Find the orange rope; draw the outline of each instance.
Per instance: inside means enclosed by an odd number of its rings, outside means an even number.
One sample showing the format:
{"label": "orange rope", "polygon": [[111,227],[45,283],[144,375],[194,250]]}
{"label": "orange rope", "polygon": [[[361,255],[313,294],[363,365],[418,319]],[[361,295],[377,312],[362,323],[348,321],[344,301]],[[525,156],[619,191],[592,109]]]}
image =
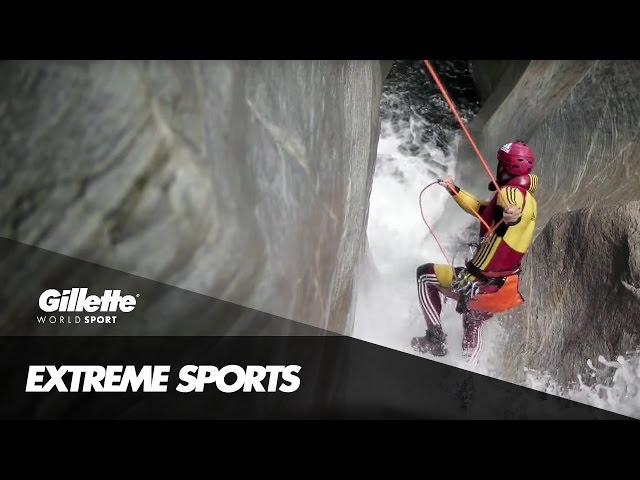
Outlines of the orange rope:
{"label": "orange rope", "polygon": [[419,200],[420,210],[423,221],[427,227],[431,235],[437,244],[441,252],[447,263],[453,267],[453,263],[449,259],[449,258],[444,249],[444,248],[440,242],[426,219],[423,211],[421,198],[423,193],[429,188],[434,185],[439,183],[438,181],[434,181],[423,188],[419,195]]}
{"label": "orange rope", "polygon": [[[422,196],[425,191],[432,186],[436,184],[440,184],[439,180],[432,182],[422,189],[419,195],[419,203],[421,216],[423,221],[427,227],[431,235],[436,243],[447,263],[453,267],[454,267],[452,262],[446,252],[440,241],[425,217],[422,204]],[[476,216],[483,224],[487,228],[488,232],[483,239],[489,238],[492,232],[490,228],[486,222],[477,212],[473,211]],[[447,186],[447,189],[451,191],[456,195],[458,194],[455,190],[449,189]],[[496,225],[495,229],[502,221]]]}
{"label": "orange rope", "polygon": [[[474,210],[471,211],[485,227],[487,230],[487,234],[484,235],[489,235],[490,233],[494,233],[492,229],[479,213]],[[454,189],[452,189],[447,186],[447,189],[452,192],[454,196],[458,196],[460,194]],[[494,228],[494,231],[496,227],[497,229],[497,224]]]}
{"label": "orange rope", "polygon": [[[468,129],[465,122],[460,115],[453,101],[447,91],[439,76],[429,60],[422,60],[433,79],[464,133],[485,170],[495,187],[498,195],[500,195],[506,206],[507,204],[506,200],[498,184],[496,179]],[[480,216],[478,212],[473,211],[473,213],[485,227],[487,231],[484,238],[489,238],[505,220],[500,220],[493,228],[489,226],[485,220]],[[458,192],[451,190],[454,196],[458,196]]]}
{"label": "orange rope", "polygon": [[428,70],[442,94],[453,114],[470,143],[481,163],[495,187],[497,192],[502,193],[496,179],[493,174],[488,164],[476,144],[464,121],[460,115],[454,103],[450,97],[444,85],[429,60],[423,60]]}

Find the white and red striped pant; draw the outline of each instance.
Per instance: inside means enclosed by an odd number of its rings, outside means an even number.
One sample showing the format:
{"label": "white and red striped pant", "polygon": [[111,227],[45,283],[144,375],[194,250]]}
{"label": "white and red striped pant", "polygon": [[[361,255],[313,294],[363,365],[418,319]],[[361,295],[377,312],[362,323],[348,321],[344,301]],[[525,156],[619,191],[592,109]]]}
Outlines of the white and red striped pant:
{"label": "white and red striped pant", "polygon": [[[434,263],[427,263],[417,268],[418,298],[428,329],[441,329],[440,319],[442,307],[441,294],[457,301],[459,296],[451,290],[448,284],[443,285],[436,274]],[[463,351],[471,360],[476,361],[481,347],[481,330],[483,325],[492,315],[484,312],[468,311],[463,316],[463,336],[462,345]],[[455,272],[451,272],[452,277],[461,269],[456,267]]]}

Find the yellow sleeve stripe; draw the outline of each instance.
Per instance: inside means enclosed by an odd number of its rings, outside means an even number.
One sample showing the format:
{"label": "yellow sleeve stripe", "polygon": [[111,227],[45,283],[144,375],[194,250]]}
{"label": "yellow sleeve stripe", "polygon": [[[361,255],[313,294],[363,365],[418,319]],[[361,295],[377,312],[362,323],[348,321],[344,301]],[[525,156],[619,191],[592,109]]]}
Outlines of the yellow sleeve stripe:
{"label": "yellow sleeve stripe", "polygon": [[[520,207],[520,206],[524,201],[523,195],[518,188],[508,187],[503,190],[505,195],[507,204],[516,206]],[[505,206],[503,201],[500,196],[497,203],[501,206]]]}
{"label": "yellow sleeve stripe", "polygon": [[517,189],[513,188],[507,188],[503,191],[505,191],[507,202],[508,203],[512,205],[517,205],[517,199],[516,195]]}

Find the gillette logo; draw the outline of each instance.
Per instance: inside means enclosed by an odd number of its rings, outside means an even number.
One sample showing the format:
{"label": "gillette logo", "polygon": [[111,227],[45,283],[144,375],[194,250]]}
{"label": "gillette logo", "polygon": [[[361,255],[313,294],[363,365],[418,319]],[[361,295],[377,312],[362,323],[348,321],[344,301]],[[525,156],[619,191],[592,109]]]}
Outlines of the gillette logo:
{"label": "gillette logo", "polygon": [[73,288],[70,290],[63,290],[62,293],[58,290],[52,289],[47,290],[41,294],[39,301],[39,306],[42,311],[50,313],[53,312],[95,312],[99,310],[101,312],[113,312],[120,311],[126,313],[133,311],[136,305],[136,298],[131,295],[121,296],[121,290],[105,290],[102,296],[92,295],[87,296],[88,288]]}
{"label": "gillette logo", "polygon": [[[116,312],[129,313],[135,309],[138,295],[121,295],[121,290],[105,290],[101,296],[95,295],[88,295],[88,288],[72,288],[72,289],[59,291],[55,289],[48,289],[41,294],[39,300],[39,307],[43,312],[52,313],[76,313],[87,312],[111,313]],[[111,315],[54,315],[37,317],[38,323],[61,324],[77,324],[81,323],[98,324],[115,324],[119,316]]]}

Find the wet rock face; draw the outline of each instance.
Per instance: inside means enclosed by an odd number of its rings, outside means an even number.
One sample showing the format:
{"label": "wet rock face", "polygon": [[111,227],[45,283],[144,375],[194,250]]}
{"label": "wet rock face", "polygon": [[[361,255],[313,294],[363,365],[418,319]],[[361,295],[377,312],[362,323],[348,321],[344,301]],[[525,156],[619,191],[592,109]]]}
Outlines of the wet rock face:
{"label": "wet rock face", "polygon": [[[495,159],[495,150],[504,142],[520,137],[533,146],[538,158],[536,172],[540,177],[540,185],[535,195],[538,202],[537,236],[525,262],[522,291],[528,303],[503,322],[509,338],[503,368],[508,379],[518,379],[524,366],[556,373],[562,381],[573,381],[583,370],[588,358],[596,360],[598,355],[615,356],[640,346],[637,323],[638,316],[638,229],[640,190],[640,143],[637,138],[640,121],[640,63],[631,61],[532,61],[507,95],[491,116],[475,127],[487,159]],[[478,169],[468,152],[462,149],[462,174],[470,183]],[[477,183],[478,189],[487,184],[484,176]]]}
{"label": "wet rock face", "polygon": [[[624,202],[640,198],[640,170],[635,159],[640,158],[640,143],[636,139],[640,116],[640,63],[633,61],[532,61],[490,118],[484,119],[481,110],[478,116],[479,125],[474,126],[480,141],[480,146],[488,161],[495,165],[496,150],[503,144],[516,138],[526,140],[535,150],[537,157],[536,172],[542,181],[536,195],[539,205],[539,227],[556,213],[585,207],[601,202]],[[461,143],[461,176],[486,191],[487,175],[478,175],[478,161],[466,144]],[[504,94],[496,91],[497,97]]]}
{"label": "wet rock face", "polygon": [[596,363],[599,355],[608,359],[634,351],[640,344],[640,201],[635,201],[616,207],[601,205],[555,215],[546,225],[536,240],[527,258],[523,276],[522,294],[527,301],[518,312],[501,319],[508,332],[503,360],[505,372],[509,378],[521,379],[525,367],[548,372],[559,381],[565,383],[577,381],[577,375],[582,374],[583,380],[588,381],[587,358]]}
{"label": "wet rock face", "polygon": [[16,240],[293,319],[341,332],[348,331],[354,269],[364,240],[368,201],[379,129],[378,109],[382,78],[377,61],[147,62],[99,62],[0,62],[0,195],[0,235]]}

